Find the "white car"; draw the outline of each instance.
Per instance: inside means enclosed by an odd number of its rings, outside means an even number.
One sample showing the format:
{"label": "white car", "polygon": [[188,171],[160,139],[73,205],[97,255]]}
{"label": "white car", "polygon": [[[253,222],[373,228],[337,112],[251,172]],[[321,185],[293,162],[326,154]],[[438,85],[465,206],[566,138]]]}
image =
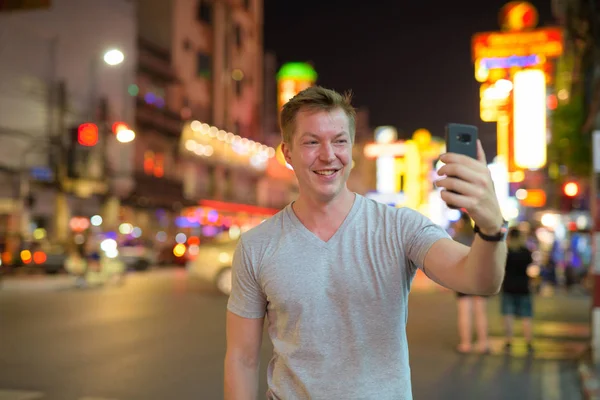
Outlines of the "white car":
{"label": "white car", "polygon": [[150,244],[144,243],[141,241],[133,241],[125,243],[118,247],[119,255],[119,260],[124,263],[127,269],[138,271],[145,271],[151,266],[156,265],[157,261],[157,256],[156,251],[152,248]]}
{"label": "white car", "polygon": [[233,256],[238,240],[224,239],[218,239],[211,243],[200,245],[197,255],[187,263],[187,271],[192,279],[198,279],[213,285],[222,293],[228,295],[231,293],[231,284],[232,274],[231,269]]}

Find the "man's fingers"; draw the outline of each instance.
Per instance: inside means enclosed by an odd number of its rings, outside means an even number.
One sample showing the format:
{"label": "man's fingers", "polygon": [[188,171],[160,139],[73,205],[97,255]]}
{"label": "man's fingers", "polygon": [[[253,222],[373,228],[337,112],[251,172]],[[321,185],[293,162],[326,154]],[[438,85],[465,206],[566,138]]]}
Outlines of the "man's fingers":
{"label": "man's fingers", "polygon": [[487,165],[487,162],[485,154],[481,141],[478,138],[477,143],[477,156],[479,161],[485,165]]}
{"label": "man's fingers", "polygon": [[443,166],[438,170],[438,174],[441,175],[449,176],[464,180],[465,181],[475,183],[480,182],[478,177],[480,174],[468,167],[464,165],[458,164],[452,163],[454,164],[447,164]]}
{"label": "man's fingers", "polygon": [[472,184],[461,179],[450,176],[435,182],[436,187],[440,187],[460,194],[466,196],[471,196],[475,197],[479,195],[479,191],[478,187]]}
{"label": "man's fingers", "polygon": [[467,196],[458,193],[454,193],[448,190],[443,190],[440,195],[443,201],[445,201],[448,205],[453,206],[458,208],[462,208],[469,209],[473,203],[473,199]]}

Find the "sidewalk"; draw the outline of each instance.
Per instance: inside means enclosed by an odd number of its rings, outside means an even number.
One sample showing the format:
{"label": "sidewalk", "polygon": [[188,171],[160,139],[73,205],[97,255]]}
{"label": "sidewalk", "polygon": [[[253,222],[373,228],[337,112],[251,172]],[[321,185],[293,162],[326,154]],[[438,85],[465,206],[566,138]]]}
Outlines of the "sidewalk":
{"label": "sidewalk", "polygon": [[583,397],[586,400],[600,400],[600,366],[593,364],[591,348],[588,349],[580,361],[578,366],[578,370],[581,382]]}

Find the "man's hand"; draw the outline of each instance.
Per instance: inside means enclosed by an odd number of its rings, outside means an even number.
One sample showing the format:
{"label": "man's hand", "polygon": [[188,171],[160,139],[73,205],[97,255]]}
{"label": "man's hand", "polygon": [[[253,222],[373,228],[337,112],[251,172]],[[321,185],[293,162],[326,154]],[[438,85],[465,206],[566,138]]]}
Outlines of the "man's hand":
{"label": "man's hand", "polygon": [[441,196],[446,203],[457,207],[466,209],[469,215],[476,223],[482,233],[492,235],[496,234],[500,231],[503,221],[500,207],[498,202],[490,172],[487,166],[486,158],[480,140],[477,141],[478,155],[477,160],[464,155],[453,153],[443,154],[439,159],[446,164],[438,170],[438,174],[447,176],[436,182],[436,186],[448,189],[442,191]]}

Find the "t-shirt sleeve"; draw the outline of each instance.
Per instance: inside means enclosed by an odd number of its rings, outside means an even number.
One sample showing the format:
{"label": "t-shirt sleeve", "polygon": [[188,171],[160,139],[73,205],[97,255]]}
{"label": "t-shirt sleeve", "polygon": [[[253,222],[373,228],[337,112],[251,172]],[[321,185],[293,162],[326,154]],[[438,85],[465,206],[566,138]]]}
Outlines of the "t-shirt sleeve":
{"label": "t-shirt sleeve", "polygon": [[227,306],[228,310],[237,315],[247,318],[263,318],[266,312],[266,298],[259,283],[257,275],[257,266],[252,261],[245,249],[242,239],[240,239],[235,250],[232,263],[232,289]]}
{"label": "t-shirt sleeve", "polygon": [[407,257],[413,265],[420,269],[423,269],[423,263],[426,255],[432,245],[437,241],[441,239],[451,239],[447,232],[440,226],[436,224],[420,213],[411,209],[403,209],[404,212],[398,212],[399,218],[398,224],[401,243],[403,247]]}

